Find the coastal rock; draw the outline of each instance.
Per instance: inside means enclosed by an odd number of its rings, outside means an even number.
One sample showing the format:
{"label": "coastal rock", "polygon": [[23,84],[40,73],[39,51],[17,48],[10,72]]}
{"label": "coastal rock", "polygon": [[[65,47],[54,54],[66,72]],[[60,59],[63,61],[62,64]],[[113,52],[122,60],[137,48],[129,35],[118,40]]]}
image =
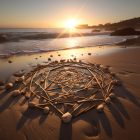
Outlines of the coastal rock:
{"label": "coastal rock", "polygon": [[28,106],[32,108],[35,107],[36,103],[35,105],[35,102],[30,102],[29,101]]}
{"label": "coastal rock", "polygon": [[44,110],[44,114],[48,114],[50,109],[48,108],[50,107],[45,107]]}
{"label": "coastal rock", "polygon": [[109,35],[111,36],[120,36],[133,35],[140,35],[140,31],[135,31],[135,29],[131,27],[127,27],[129,28],[125,28],[118,30],[117,30],[114,32]]}
{"label": "coastal rock", "polygon": [[115,98],[115,94],[114,93],[110,93],[109,96],[112,100],[113,99]]}
{"label": "coastal rock", "polygon": [[111,100],[108,96],[105,100],[105,104],[106,102],[107,104],[111,102]]}
{"label": "coastal rock", "polygon": [[12,83],[8,83],[5,87],[6,91],[7,90],[13,87],[13,84]]}
{"label": "coastal rock", "polygon": [[121,86],[122,84],[123,83],[119,80],[116,80],[115,83],[116,85]]}
{"label": "coastal rock", "polygon": [[14,96],[18,96],[20,93],[20,91],[18,90],[14,90],[12,95]]}
{"label": "coastal rock", "polygon": [[97,33],[101,31],[96,29],[91,31],[93,32],[91,33]]}
{"label": "coastal rock", "polygon": [[111,76],[115,76],[117,74],[113,72],[110,73]]}
{"label": "coastal rock", "polygon": [[64,123],[69,123],[71,121],[72,117],[72,115],[68,112],[64,114],[63,113],[62,119]]}
{"label": "coastal rock", "polygon": [[102,104],[97,107],[97,112],[103,112],[104,108],[104,106]]}

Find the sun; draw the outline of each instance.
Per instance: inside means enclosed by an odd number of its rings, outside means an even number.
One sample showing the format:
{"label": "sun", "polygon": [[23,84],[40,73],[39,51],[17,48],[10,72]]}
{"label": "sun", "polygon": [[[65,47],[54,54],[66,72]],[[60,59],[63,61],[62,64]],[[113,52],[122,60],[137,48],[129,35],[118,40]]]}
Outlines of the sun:
{"label": "sun", "polygon": [[78,22],[77,21],[73,19],[74,20],[69,20],[65,23],[65,27],[69,28],[73,28],[78,25]]}

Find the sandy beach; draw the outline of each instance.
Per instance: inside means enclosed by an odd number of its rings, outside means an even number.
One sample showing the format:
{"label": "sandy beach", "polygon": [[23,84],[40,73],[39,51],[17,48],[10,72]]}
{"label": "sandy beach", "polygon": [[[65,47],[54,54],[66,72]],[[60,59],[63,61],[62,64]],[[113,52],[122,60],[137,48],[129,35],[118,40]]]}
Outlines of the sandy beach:
{"label": "sandy beach", "polygon": [[[0,81],[5,81],[5,84],[1,84],[0,89],[0,139],[5,140],[40,140],[38,139],[45,140],[94,140],[92,139],[101,140],[105,139],[118,140],[139,140],[140,138],[140,116],[140,75],[140,45],[136,42],[129,43],[133,46],[128,46],[128,43],[125,43],[119,45],[109,46],[90,47],[88,48],[73,49],[43,53],[32,54],[23,56],[13,56],[9,58],[0,59]],[[112,91],[115,95],[115,99],[111,100],[111,104],[104,104],[104,111],[100,113],[96,112],[96,107],[74,118],[68,123],[64,123],[61,118],[62,116],[59,112],[52,107],[50,107],[50,111],[48,115],[44,114],[42,110],[37,108],[28,108],[28,102],[24,95],[20,95],[16,97],[13,97],[12,94],[16,84],[15,85],[15,81],[17,77],[15,73],[21,71],[23,76],[29,73],[32,69],[36,68],[37,64],[42,64],[44,65],[48,63],[56,60],[60,61],[62,59],[73,59],[72,55],[76,56],[76,60],[81,60],[84,62],[89,62],[95,64],[100,64],[100,67],[107,67],[111,72],[115,72],[116,76],[113,78],[122,82],[122,86],[115,85],[113,91]],[[13,83],[14,85],[11,89],[5,90],[4,86],[9,83]],[[60,106],[61,110],[65,110],[63,106]],[[12,63],[7,62],[12,59]],[[51,61],[48,61],[48,58],[51,58]],[[87,54],[91,52],[91,55]]]}

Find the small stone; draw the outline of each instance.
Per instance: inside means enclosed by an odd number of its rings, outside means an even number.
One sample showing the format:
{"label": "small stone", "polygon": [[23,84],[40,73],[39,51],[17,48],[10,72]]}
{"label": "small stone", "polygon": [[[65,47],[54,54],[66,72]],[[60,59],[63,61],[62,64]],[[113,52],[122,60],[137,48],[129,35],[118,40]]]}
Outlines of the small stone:
{"label": "small stone", "polygon": [[62,119],[64,123],[69,123],[71,121],[72,117],[72,115],[68,112],[64,114],[63,113]]}
{"label": "small stone", "polygon": [[104,106],[102,104],[97,107],[97,112],[103,112],[104,108]]}
{"label": "small stone", "polygon": [[22,82],[23,81],[25,77],[23,76],[21,77],[19,77],[18,82]]}
{"label": "small stone", "polygon": [[122,84],[123,83],[119,80],[116,80],[115,83],[116,85],[121,86]]}
{"label": "small stone", "polygon": [[74,55],[71,55],[72,58]]}
{"label": "small stone", "polygon": [[51,58],[48,58],[48,61],[51,61]]}
{"label": "small stone", "polygon": [[107,104],[111,102],[111,100],[108,96],[105,100],[105,104],[106,102]]}
{"label": "small stone", "polygon": [[88,76],[89,79],[93,78],[91,77],[93,76]]}
{"label": "small stone", "polygon": [[53,62],[58,63],[58,61],[56,60]]}
{"label": "small stone", "polygon": [[34,59],[39,59],[37,58],[36,58]]}
{"label": "small stone", "polygon": [[20,93],[20,91],[18,90],[14,90],[12,95],[14,96],[18,96]]}
{"label": "small stone", "polygon": [[50,55],[50,57],[53,57],[53,55]]}
{"label": "small stone", "polygon": [[10,60],[7,62],[11,63],[14,61]]}
{"label": "small stone", "polygon": [[5,83],[5,81],[0,81],[0,86],[3,86]]}
{"label": "small stone", "polygon": [[115,81],[112,81],[111,84],[114,85],[115,85]]}
{"label": "small stone", "polygon": [[114,93],[110,93],[109,96],[112,100],[113,99],[115,98],[115,94]]}
{"label": "small stone", "polygon": [[83,60],[79,60],[79,63],[83,62],[81,61]]}
{"label": "small stone", "polygon": [[100,66],[100,64],[96,64],[96,67],[99,68]]}
{"label": "small stone", "polygon": [[24,97],[28,99],[30,98],[30,94],[28,94]]}
{"label": "small stone", "polygon": [[6,91],[7,90],[13,87],[13,84],[12,83],[8,83],[5,87]]}
{"label": "small stone", "polygon": [[88,53],[88,55],[91,55],[91,53]]}
{"label": "small stone", "polygon": [[76,60],[76,58],[72,59],[75,60]]}
{"label": "small stone", "polygon": [[58,56],[61,56],[59,53]]}
{"label": "small stone", "polygon": [[110,73],[111,76],[115,76],[117,74],[113,72]]}
{"label": "small stone", "polygon": [[72,91],[69,92],[70,95],[74,95],[74,92]]}
{"label": "small stone", "polygon": [[30,102],[29,101],[28,106],[32,108],[35,107],[36,103],[35,105],[35,102]]}
{"label": "small stone", "polygon": [[44,114],[48,114],[50,109],[48,108],[50,107],[45,107],[44,110]]}

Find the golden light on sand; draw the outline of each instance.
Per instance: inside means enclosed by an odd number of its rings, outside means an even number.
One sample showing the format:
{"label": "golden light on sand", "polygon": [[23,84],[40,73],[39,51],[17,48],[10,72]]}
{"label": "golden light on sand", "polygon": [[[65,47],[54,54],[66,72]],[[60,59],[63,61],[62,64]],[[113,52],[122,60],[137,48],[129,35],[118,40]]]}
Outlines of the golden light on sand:
{"label": "golden light on sand", "polygon": [[65,23],[65,27],[69,28],[73,28],[78,25],[78,22],[76,20],[72,19],[73,20],[69,20]]}

